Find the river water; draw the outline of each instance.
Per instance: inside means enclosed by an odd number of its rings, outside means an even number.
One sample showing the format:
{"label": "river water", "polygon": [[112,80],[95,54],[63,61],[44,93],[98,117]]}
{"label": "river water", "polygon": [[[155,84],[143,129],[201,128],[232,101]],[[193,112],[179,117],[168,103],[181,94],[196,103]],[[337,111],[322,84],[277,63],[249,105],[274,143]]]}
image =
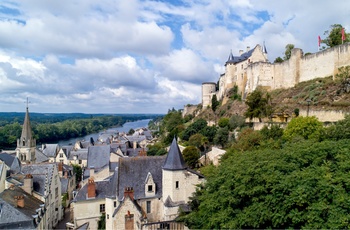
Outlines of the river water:
{"label": "river water", "polygon": [[143,119],[145,120],[140,120],[131,122],[127,122],[122,126],[109,128],[109,129],[96,133],[90,134],[83,137],[74,138],[67,140],[63,140],[58,142],[59,146],[64,146],[72,144],[75,144],[76,141],[86,140],[86,141],[90,140],[91,136],[96,142],[101,133],[108,132],[127,132],[131,129],[135,129],[144,127],[148,127],[148,124],[151,119]]}

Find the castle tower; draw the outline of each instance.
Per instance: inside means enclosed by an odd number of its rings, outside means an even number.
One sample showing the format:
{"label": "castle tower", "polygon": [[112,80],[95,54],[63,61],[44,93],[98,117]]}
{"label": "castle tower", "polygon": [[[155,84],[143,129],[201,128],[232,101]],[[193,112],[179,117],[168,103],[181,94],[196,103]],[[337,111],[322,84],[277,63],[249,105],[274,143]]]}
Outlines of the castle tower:
{"label": "castle tower", "polygon": [[174,138],[163,166],[162,170],[163,176],[162,174],[163,196],[163,201],[169,198],[174,202],[182,201],[185,200],[186,193],[185,182],[186,177],[185,173],[187,169],[187,165],[186,165],[181,152],[175,138]]}
{"label": "castle tower", "polygon": [[16,155],[20,160],[22,163],[26,163],[31,162],[31,163],[35,162],[35,154],[36,140],[33,138],[29,115],[28,102],[28,97],[27,100],[27,104],[25,117],[22,129],[22,133],[20,139],[17,139],[17,142]]}
{"label": "castle tower", "polygon": [[206,82],[202,83],[202,108],[204,109],[211,105],[211,101],[213,96],[216,92],[216,83],[212,82]]}

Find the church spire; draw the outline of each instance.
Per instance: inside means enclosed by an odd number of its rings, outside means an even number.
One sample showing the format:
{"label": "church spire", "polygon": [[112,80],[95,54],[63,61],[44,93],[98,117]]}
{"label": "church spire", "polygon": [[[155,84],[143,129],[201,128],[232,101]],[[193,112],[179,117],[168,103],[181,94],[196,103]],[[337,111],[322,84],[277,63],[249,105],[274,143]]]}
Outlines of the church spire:
{"label": "church spire", "polygon": [[17,144],[16,155],[20,160],[22,163],[31,162],[35,162],[35,155],[36,141],[33,137],[32,131],[30,123],[28,103],[28,97],[27,99],[26,112],[22,129],[21,137],[17,140]]}
{"label": "church spire", "polygon": [[28,103],[28,97],[27,99],[26,112],[24,121],[22,130],[21,139],[21,146],[26,147],[32,147],[32,142],[31,140],[33,139],[31,126],[30,123],[29,112]]}

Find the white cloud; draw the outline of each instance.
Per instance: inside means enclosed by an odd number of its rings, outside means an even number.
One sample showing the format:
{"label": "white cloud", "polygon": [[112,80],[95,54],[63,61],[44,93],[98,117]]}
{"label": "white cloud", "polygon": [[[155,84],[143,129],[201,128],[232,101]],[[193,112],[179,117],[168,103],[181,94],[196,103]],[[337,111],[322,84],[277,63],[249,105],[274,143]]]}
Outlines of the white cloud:
{"label": "white cloud", "polygon": [[350,25],[348,21],[348,2],[339,0],[326,2],[298,0],[294,1],[260,0],[196,0],[170,1],[136,0],[125,1],[113,0],[98,1],[90,0],[71,0],[53,1],[31,0],[5,0],[0,3],[2,10],[0,15],[0,111],[23,111],[25,98],[30,97],[32,111],[43,112],[73,112],[98,113],[109,112],[113,113],[132,112],[165,112],[171,107],[179,108],[188,103],[195,104],[200,102],[201,83],[205,81],[217,81],[230,51],[237,55],[239,50],[261,44],[265,41],[269,54],[270,61],[284,54],[286,44],[291,43],[307,52],[317,52],[317,36],[322,35],[333,24],[341,24],[350,32]]}

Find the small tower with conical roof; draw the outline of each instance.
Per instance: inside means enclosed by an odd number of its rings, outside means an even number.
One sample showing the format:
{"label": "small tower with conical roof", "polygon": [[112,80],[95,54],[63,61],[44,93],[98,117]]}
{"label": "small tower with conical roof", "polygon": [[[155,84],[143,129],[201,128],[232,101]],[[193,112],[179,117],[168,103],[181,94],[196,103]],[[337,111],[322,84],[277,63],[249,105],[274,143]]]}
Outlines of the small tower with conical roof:
{"label": "small tower with conical roof", "polygon": [[165,200],[169,197],[174,202],[176,202],[184,200],[184,196],[186,193],[186,186],[185,182],[186,176],[187,166],[184,160],[181,152],[177,143],[176,139],[174,138],[171,145],[167,156],[163,166],[162,171],[163,199]]}
{"label": "small tower with conical roof", "polygon": [[35,162],[35,156],[36,140],[33,138],[29,115],[28,102],[28,97],[27,100],[26,112],[21,135],[20,139],[17,139],[17,142],[16,155],[21,162],[24,163],[31,163]]}

